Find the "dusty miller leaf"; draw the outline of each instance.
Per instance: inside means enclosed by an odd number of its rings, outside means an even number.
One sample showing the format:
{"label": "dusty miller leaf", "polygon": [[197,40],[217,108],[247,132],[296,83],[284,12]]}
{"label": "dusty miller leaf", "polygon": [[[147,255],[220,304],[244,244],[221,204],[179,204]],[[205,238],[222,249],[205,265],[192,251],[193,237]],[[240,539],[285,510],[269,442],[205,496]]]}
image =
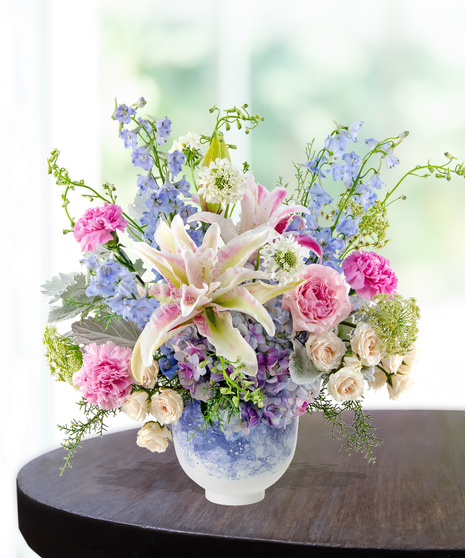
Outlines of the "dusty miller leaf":
{"label": "dusty miller leaf", "polygon": [[144,265],[143,261],[139,258],[133,263],[134,268],[139,276],[142,277],[146,270],[144,266]]}
{"label": "dusty miller leaf", "polygon": [[41,287],[41,293],[45,296],[51,298],[50,303],[58,301],[62,294],[67,288],[75,283],[75,277],[80,274],[78,272],[74,272],[68,274],[60,273],[44,283]]}
{"label": "dusty miller leaf", "polygon": [[90,306],[101,300],[102,297],[96,296],[88,297],[85,292],[87,287],[84,274],[80,273],[73,277],[73,282],[59,295],[63,302],[62,306],[51,306],[48,317],[48,321],[52,323],[66,320],[74,317],[89,309]]}
{"label": "dusty miller leaf", "polygon": [[[147,187],[147,190],[144,194],[135,196],[133,203],[128,205],[127,213],[135,222],[139,223],[143,213],[148,212],[148,208],[144,205],[146,201],[154,191]],[[130,238],[136,241],[140,241],[140,239],[135,236],[128,226],[127,231]]]}
{"label": "dusty miller leaf", "polygon": [[291,378],[294,383],[299,385],[308,384],[312,384],[316,385],[323,373],[316,369],[308,355],[305,346],[301,344],[297,339],[292,340],[294,351],[290,356],[289,361],[289,369]]}
{"label": "dusty miller leaf", "polygon": [[85,345],[92,343],[103,344],[109,341],[113,341],[116,345],[130,348],[134,348],[137,340],[141,333],[139,327],[133,321],[127,321],[114,320],[108,325],[104,322],[97,322],[89,318],[72,324],[72,330],[75,337],[78,342]]}
{"label": "dusty miller leaf", "polygon": [[365,380],[369,382],[374,381],[375,379],[374,375],[375,367],[366,367],[362,366],[361,371],[362,374]]}

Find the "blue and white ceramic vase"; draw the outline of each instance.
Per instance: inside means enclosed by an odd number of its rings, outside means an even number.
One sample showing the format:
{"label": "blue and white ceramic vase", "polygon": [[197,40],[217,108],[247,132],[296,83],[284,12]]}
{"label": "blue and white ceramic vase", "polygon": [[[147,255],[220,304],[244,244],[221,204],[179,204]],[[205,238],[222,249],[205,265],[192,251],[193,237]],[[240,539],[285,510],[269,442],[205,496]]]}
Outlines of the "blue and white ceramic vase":
{"label": "blue and white ceramic vase", "polygon": [[265,489],[272,485],[285,473],[294,455],[297,440],[298,426],[298,418],[293,419],[291,423],[284,428],[276,428],[271,425],[262,423],[250,429],[250,434],[245,434],[230,424],[220,432],[219,428],[200,430],[194,435],[195,430],[202,426],[200,404],[196,403],[186,407],[181,417],[172,429],[175,449],[180,464],[186,474],[206,491],[206,498],[212,502],[224,505],[246,505],[261,501],[265,495]]}

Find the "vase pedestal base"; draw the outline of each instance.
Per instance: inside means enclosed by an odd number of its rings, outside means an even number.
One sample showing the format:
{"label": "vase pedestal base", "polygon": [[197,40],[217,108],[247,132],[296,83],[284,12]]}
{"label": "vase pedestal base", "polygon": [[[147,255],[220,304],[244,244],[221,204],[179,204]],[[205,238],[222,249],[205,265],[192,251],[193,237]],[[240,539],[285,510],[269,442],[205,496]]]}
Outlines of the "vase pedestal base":
{"label": "vase pedestal base", "polygon": [[206,499],[216,504],[234,506],[248,505],[251,504],[256,503],[264,499],[265,495],[265,490],[259,491],[255,493],[249,494],[221,494],[206,490],[205,493]]}

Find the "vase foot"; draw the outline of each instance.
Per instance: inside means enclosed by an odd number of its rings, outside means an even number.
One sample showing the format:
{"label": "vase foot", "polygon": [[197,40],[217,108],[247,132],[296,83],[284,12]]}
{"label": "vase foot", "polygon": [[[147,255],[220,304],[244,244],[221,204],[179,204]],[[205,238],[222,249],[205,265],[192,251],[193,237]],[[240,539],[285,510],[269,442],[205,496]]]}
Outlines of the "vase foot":
{"label": "vase foot", "polygon": [[264,499],[265,495],[265,490],[250,494],[221,494],[206,490],[205,493],[206,499],[216,504],[234,506],[248,505],[251,504],[256,503]]}

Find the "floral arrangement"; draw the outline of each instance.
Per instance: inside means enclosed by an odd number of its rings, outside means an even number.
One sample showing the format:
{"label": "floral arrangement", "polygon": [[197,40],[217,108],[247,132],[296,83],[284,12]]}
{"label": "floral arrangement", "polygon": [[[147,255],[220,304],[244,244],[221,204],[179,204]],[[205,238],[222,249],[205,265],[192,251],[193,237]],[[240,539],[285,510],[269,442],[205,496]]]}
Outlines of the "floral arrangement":
{"label": "floral arrangement", "polygon": [[[87,432],[104,432],[107,417],[122,411],[136,421],[145,422],[137,437],[137,444],[157,452],[165,451],[172,436],[169,425],[177,421],[188,403],[199,399],[205,427],[248,431],[261,422],[283,429],[293,418],[306,413],[321,412],[336,439],[349,450],[360,450],[373,461],[372,448],[382,443],[375,435],[371,417],[363,413],[362,404],[365,389],[385,389],[391,399],[397,399],[411,384],[418,353],[415,347],[420,313],[415,298],[405,298],[396,292],[398,280],[388,260],[377,253],[387,243],[387,211],[401,182],[409,175],[451,179],[451,174],[464,175],[464,164],[453,167],[453,157],[446,153],[447,162],[441,166],[429,163],[413,168],[392,188],[385,185],[384,173],[400,163],[393,150],[408,136],[408,132],[383,140],[368,139],[361,143],[364,154],[355,153],[362,121],[347,127],[337,124],[318,151],[308,143],[305,163],[295,165],[296,187],[292,189],[281,180],[271,191],[256,181],[246,162],[240,168],[231,162],[230,152],[235,146],[226,143],[224,134],[234,125],[248,133],[264,118],[249,112],[247,104],[222,111],[213,106],[216,121],[212,135],[189,133],[170,143],[171,122],[167,117],[137,116],[147,103],[142,97],[134,105],[117,104],[112,118],[119,123],[119,136],[137,168],[137,194],[125,213],[116,203],[115,186],[106,182],[100,190],[71,179],[67,170],[58,164],[59,150],[52,151],[47,167],[63,190],[63,206],[71,225],[64,233],[72,233],[83,251],[82,271],[59,275],[42,285],[52,304],[44,337],[47,359],[53,376],[79,389],[84,419],[60,427],[67,437],[62,446],[69,451],[62,473]],[[77,189],[94,204],[77,220],[68,213],[69,195]],[[55,323],[72,320],[68,333],[58,333]],[[334,198],[327,191],[332,182],[341,192]],[[348,423],[343,418],[343,411],[351,411]]]}

